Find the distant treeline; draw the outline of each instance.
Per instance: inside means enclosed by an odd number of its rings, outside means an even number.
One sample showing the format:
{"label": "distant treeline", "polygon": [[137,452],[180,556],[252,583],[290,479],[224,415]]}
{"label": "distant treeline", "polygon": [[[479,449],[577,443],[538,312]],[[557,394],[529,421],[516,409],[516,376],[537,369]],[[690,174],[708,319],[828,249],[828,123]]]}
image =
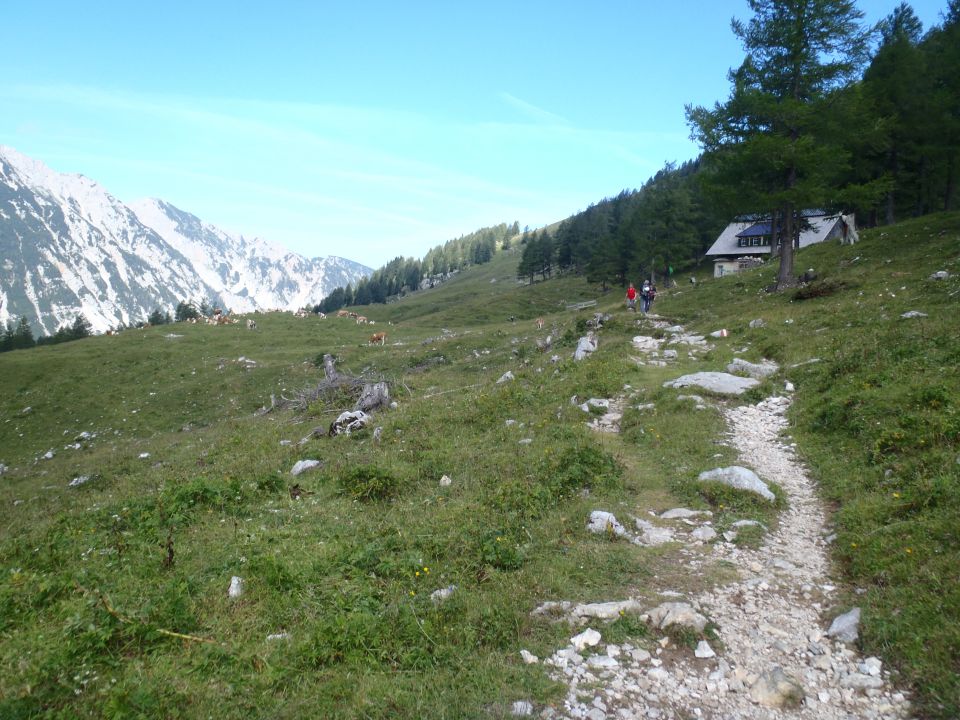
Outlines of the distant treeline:
{"label": "distant treeline", "polygon": [[[903,2],[875,28],[876,46],[857,81],[833,91],[830,101],[819,106],[818,146],[834,148],[824,167],[808,175],[816,181],[827,183],[825,210],[855,212],[859,226],[870,227],[957,207],[957,175],[960,170],[960,0],[951,0],[940,24],[925,33],[911,6]],[[725,225],[739,214],[767,214],[773,209],[756,200],[763,193],[751,197],[727,174],[719,175],[707,157],[677,167],[669,164],[639,190],[625,191],[563,221],[555,230],[525,234],[517,276],[531,280],[550,277],[554,272],[574,271],[602,284],[620,284],[683,269],[699,261]],[[770,176],[773,152],[752,154],[738,169],[741,174],[759,181]]]}
{"label": "distant treeline", "polygon": [[533,281],[539,276],[545,280],[555,272],[571,272],[584,275],[589,279],[602,285],[621,284],[646,277],[669,274],[673,269],[684,269],[697,262],[729,219],[724,211],[709,202],[696,179],[700,161],[690,161],[679,167],[669,164],[652,178],[639,190],[625,190],[615,197],[606,199],[563,221],[553,230],[525,233],[521,241],[523,248],[517,272],[518,276]]}
{"label": "distant treeline", "polygon": [[4,330],[0,336],[0,352],[30,348],[40,345],[55,344],[80,339],[91,335],[91,325],[82,314],[79,314],[71,325],[62,325],[53,335],[35,338],[29,321],[26,316],[21,316],[17,322],[8,321]]}
{"label": "distant treeline", "polygon": [[356,286],[338,287],[314,307],[314,311],[328,313],[350,305],[367,305],[377,303],[385,303],[391,298],[399,297],[446,278],[450,274],[471,266],[490,262],[498,248],[509,249],[512,236],[519,235],[519,222],[510,225],[503,223],[493,227],[484,228],[432,248],[421,260],[399,257],[357,282]]}

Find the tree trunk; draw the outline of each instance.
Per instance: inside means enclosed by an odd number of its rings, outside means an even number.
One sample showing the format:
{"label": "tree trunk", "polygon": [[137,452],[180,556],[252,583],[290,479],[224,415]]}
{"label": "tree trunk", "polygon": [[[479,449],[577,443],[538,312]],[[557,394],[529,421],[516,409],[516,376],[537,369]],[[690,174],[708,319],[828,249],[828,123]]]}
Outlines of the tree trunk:
{"label": "tree trunk", "polygon": [[794,276],[794,245],[793,241],[794,231],[794,211],[791,203],[786,203],[783,209],[783,240],[780,245],[780,267],[777,282],[777,291],[792,287],[796,284]]}

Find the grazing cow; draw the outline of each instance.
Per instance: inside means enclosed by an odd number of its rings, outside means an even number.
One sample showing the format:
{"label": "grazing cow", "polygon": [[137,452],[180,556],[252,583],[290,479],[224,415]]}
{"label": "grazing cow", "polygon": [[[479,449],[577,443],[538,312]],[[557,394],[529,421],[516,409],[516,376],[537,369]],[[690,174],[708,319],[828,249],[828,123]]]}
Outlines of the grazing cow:
{"label": "grazing cow", "polygon": [[359,315],[355,312],[349,312],[349,317],[353,319],[356,319],[358,316]]}
{"label": "grazing cow", "polygon": [[339,318],[343,317],[347,317],[351,314],[347,311],[345,310],[338,310],[335,316]]}
{"label": "grazing cow", "polygon": [[385,332],[377,332],[370,336],[368,343],[372,345],[376,344],[385,345],[386,338],[387,336]]}
{"label": "grazing cow", "polygon": [[542,329],[544,325],[544,321],[542,317],[538,317],[536,320],[536,324],[538,329]]}
{"label": "grazing cow", "polygon": [[255,330],[257,329],[257,325],[255,320],[248,318],[246,321],[246,325],[248,330]]}
{"label": "grazing cow", "polygon": [[366,317],[364,316],[357,316],[356,320],[356,324],[366,324],[368,321]]}
{"label": "grazing cow", "polygon": [[324,319],[326,318],[326,314],[322,312],[318,312],[317,314],[319,318],[320,319]]}

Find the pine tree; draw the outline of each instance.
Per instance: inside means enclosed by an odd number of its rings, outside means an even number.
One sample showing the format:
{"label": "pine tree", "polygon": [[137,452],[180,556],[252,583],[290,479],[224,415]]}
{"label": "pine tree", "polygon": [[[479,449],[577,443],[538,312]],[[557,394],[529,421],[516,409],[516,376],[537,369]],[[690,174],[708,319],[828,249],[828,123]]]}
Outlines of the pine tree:
{"label": "pine tree", "polygon": [[71,327],[69,332],[71,339],[79,339],[89,337],[91,333],[92,327],[90,323],[83,314],[78,314]]}
{"label": "pine tree", "polygon": [[800,212],[805,208],[826,206],[833,198],[834,183],[848,163],[847,154],[829,134],[832,93],[852,79],[866,57],[867,35],[861,23],[863,15],[851,0],[747,0],[754,15],[747,24],[733,19],[732,28],[748,53],[740,68],[730,74],[732,89],[729,100],[710,109],[687,106],[687,116],[695,137],[705,150],[706,158],[723,182],[737,188],[749,205],[740,209],[748,213],[776,210],[782,227],[781,262],[777,285],[779,289],[793,284],[793,240],[798,237]]}

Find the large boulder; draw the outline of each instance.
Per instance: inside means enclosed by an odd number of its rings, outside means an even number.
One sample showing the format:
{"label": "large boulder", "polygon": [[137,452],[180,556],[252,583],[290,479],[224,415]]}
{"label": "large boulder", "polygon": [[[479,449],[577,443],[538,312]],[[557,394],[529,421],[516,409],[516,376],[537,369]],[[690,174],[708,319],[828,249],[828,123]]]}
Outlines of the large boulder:
{"label": "large boulder", "polygon": [[771,502],[775,502],[775,496],[755,472],[740,466],[732,466],[723,468],[718,468],[700,473],[697,480],[701,482],[710,481],[715,481],[730,487],[755,493]]}
{"label": "large boulder", "polygon": [[719,394],[734,395],[741,395],[750,389],[759,385],[759,381],[754,378],[739,377],[728,373],[716,372],[699,372],[693,374],[685,375],[674,380],[665,382],[662,386],[672,388],[699,387]]}
{"label": "large boulder", "polygon": [[760,380],[775,374],[779,371],[779,367],[777,363],[767,360],[763,360],[760,364],[752,363],[741,358],[735,358],[727,367],[727,371],[734,374],[742,374]]}

